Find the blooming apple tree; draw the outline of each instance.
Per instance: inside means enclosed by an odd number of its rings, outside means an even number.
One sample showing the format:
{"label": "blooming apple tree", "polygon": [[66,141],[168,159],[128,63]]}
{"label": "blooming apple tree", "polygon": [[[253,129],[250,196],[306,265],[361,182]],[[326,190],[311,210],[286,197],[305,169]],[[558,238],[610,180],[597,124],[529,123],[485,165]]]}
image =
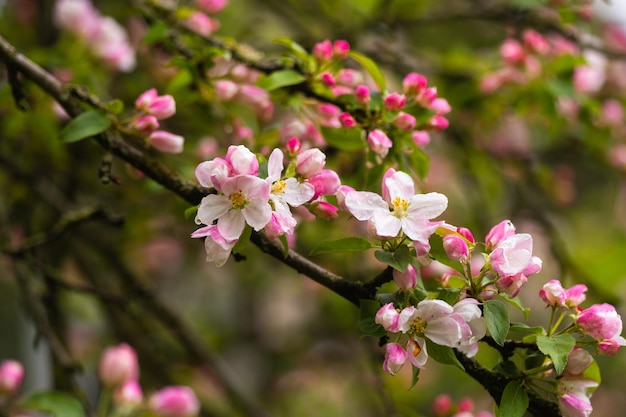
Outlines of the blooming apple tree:
{"label": "blooming apple tree", "polygon": [[[3,259],[40,336],[49,345],[56,373],[52,389],[26,393],[24,364],[11,358],[0,363],[0,415],[17,416],[39,411],[57,416],[160,416],[233,415],[216,398],[228,398],[240,415],[271,415],[267,405],[243,391],[216,348],[177,312],[191,306],[168,300],[168,292],[188,288],[187,298],[198,297],[191,275],[201,269],[234,282],[216,289],[198,304],[219,305],[229,285],[241,285],[226,327],[240,326],[253,312],[254,296],[244,296],[250,277],[268,278],[295,270],[358,308],[360,317],[349,324],[361,332],[381,375],[396,376],[408,388],[420,383],[421,372],[444,364],[478,382],[493,398],[495,416],[589,416],[593,409],[591,398],[601,382],[597,357],[617,363],[625,342],[619,308],[620,299],[584,270],[562,242],[568,228],[554,220],[571,208],[578,218],[591,214],[575,206],[577,192],[598,200],[596,184],[624,176],[626,83],[620,70],[626,57],[626,30],[606,23],[596,39],[589,4],[579,1],[521,2],[504,0],[480,10],[458,9],[464,20],[497,20],[508,29],[485,43],[485,60],[477,63],[472,48],[430,51],[414,67],[399,38],[390,43],[362,22],[362,38],[315,39],[309,32],[274,38],[271,46],[246,46],[243,27],[234,39],[223,33],[249,2],[138,0],[118,5],[88,0],[59,0],[45,4],[31,0],[2,6],[7,27],[23,28],[41,22],[40,32],[0,31],[0,61],[3,66],[0,115],[7,121],[2,129],[0,184],[7,186],[2,205]],[[82,342],[66,292],[91,297],[88,305],[101,310],[110,330],[91,344]],[[434,416],[473,417],[474,401],[440,394],[431,409]],[[400,1],[385,14],[361,5],[361,14],[401,24]],[[406,18],[429,22],[459,17],[435,7]],[[157,277],[169,271],[173,287],[157,295]],[[97,379],[96,393],[77,378],[80,372]],[[76,360],[95,356],[97,365],[91,373]],[[282,319],[303,313],[305,296],[296,309],[276,315]],[[170,240],[147,244],[153,227]],[[97,219],[107,231],[88,229]],[[204,264],[187,258],[201,252]],[[215,338],[226,344],[227,333]]]}

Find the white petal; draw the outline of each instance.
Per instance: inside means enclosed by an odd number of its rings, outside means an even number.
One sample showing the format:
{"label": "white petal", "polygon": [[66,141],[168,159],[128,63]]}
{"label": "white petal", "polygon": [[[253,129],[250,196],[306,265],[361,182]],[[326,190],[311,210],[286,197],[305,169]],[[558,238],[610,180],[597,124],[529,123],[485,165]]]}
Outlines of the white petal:
{"label": "white petal", "polygon": [[347,194],[345,200],[345,204],[349,212],[356,218],[361,221],[367,220],[371,219],[376,211],[380,210],[389,211],[389,205],[383,200],[381,196],[372,192],[362,191],[354,191]]}
{"label": "white petal", "polygon": [[432,219],[443,213],[446,209],[448,204],[448,200],[446,196],[442,194],[434,192],[426,194],[419,194],[415,195],[410,198],[410,204],[407,213],[410,216],[422,216],[428,219]]}
{"label": "white petal", "polygon": [[217,224],[219,233],[223,236],[225,240],[229,241],[238,239],[241,235],[245,226],[245,220],[241,210],[231,210],[223,216],[219,218]]}
{"label": "white petal", "polygon": [[225,215],[232,206],[232,204],[226,196],[213,194],[204,197],[201,202],[196,215],[196,223],[202,223],[206,225],[211,225],[213,221]]}
{"label": "white petal", "polygon": [[251,226],[257,231],[261,229],[267,225],[271,218],[271,206],[267,202],[260,200],[253,199],[245,208],[241,210],[246,222]]}

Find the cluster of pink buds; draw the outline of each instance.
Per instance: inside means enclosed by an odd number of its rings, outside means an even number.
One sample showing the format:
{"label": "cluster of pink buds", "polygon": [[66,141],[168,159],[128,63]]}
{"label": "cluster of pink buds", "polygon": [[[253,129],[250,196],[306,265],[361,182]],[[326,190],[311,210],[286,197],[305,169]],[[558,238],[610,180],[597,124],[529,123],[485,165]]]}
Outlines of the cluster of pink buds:
{"label": "cluster of pink buds", "polygon": [[422,300],[415,306],[408,306],[399,311],[390,303],[383,305],[376,314],[375,321],[391,334],[390,341],[385,348],[385,359],[383,365],[385,372],[394,375],[398,372],[407,360],[414,366],[420,369],[424,368],[428,358],[426,339],[438,345],[456,348],[472,357],[477,351],[477,342],[486,335],[486,325],[477,301],[471,298],[465,298],[452,306],[444,301],[428,299]]}
{"label": "cluster of pink buds", "polygon": [[483,76],[480,87],[483,92],[490,93],[496,91],[506,84],[524,84],[535,78],[543,72],[542,60],[563,55],[574,55],[579,53],[578,46],[561,36],[557,35],[546,37],[535,31],[530,29],[523,32],[520,39],[508,38],[500,45],[500,56],[504,64],[503,68]]}
{"label": "cluster of pink buds", "polygon": [[204,238],[208,261],[220,266],[224,264],[247,224],[256,231],[264,230],[268,236],[273,238],[284,235],[292,236],[297,222],[290,208],[305,205],[316,215],[329,218],[336,217],[337,208],[322,199],[323,197],[336,194],[341,184],[338,176],[334,171],[325,168],[326,156],[317,148],[301,150],[296,137],[288,145],[288,156],[292,159],[284,171],[284,152],[277,148],[272,151],[267,162],[267,178],[259,178],[259,163],[256,155],[243,145],[230,146],[224,159],[219,157],[200,163],[196,169],[196,178],[202,186],[215,189],[217,193],[203,197],[197,212],[196,223],[205,225],[191,235],[195,238]]}
{"label": "cluster of pink buds", "polygon": [[593,360],[591,356],[586,350],[579,348],[574,348],[568,355],[567,365],[558,383],[557,389],[558,393],[558,403],[559,409],[563,417],[588,417],[593,410],[590,400],[593,393],[598,386],[598,381],[583,377],[583,372],[592,364]]}
{"label": "cluster of pink buds", "polygon": [[131,71],[135,68],[136,62],[135,52],[129,42],[125,29],[111,17],[101,15],[98,10],[94,8],[90,0],[57,0],[54,13],[56,23],[62,28],[72,32],[79,37],[91,48],[95,55],[101,58],[113,68],[125,72]]}
{"label": "cluster of pink buds", "polygon": [[436,417],[493,417],[493,414],[489,412],[483,411],[473,414],[474,410],[474,402],[471,398],[467,397],[462,398],[455,404],[452,398],[447,394],[440,394],[435,399],[432,406],[433,415]]}
{"label": "cluster of pink buds", "polygon": [[135,107],[138,113],[135,117],[129,124],[130,128],[141,136],[145,137],[147,142],[156,149],[162,152],[169,153],[180,153],[183,151],[184,139],[182,136],[176,135],[164,130],[157,130],[160,126],[159,121],[173,116],[176,112],[176,106],[175,99],[170,95],[159,95],[156,89],[153,88],[146,91],[139,96],[135,103]]}
{"label": "cluster of pink buds", "polygon": [[[210,71],[209,76],[215,78],[214,85],[216,97],[223,102],[235,102],[240,103],[254,110],[259,121],[263,122],[267,122],[271,120],[274,114],[274,105],[271,100],[270,95],[268,91],[254,84],[258,79],[260,75],[257,71],[253,70],[242,64],[234,64],[229,61],[221,61]],[[235,125],[235,136],[242,138],[247,138],[250,134],[238,132]]]}
{"label": "cluster of pink buds", "polygon": [[227,6],[228,0],[196,0],[195,5],[198,10],[193,11],[186,18],[184,22],[186,26],[195,32],[203,36],[209,36],[219,29],[220,25],[219,21],[214,16]]}
{"label": "cluster of pink buds", "polygon": [[[106,348],[101,357],[98,370],[99,377],[106,389],[112,390],[112,404],[119,412],[128,413],[145,407],[158,416],[165,417],[194,417],[199,413],[200,405],[196,396],[192,390],[185,386],[169,386],[155,392],[145,401],[142,389],[138,381],[139,373],[139,366],[135,350],[129,344],[123,344]],[[107,401],[106,396],[100,401]],[[108,408],[108,403],[103,406]]]}

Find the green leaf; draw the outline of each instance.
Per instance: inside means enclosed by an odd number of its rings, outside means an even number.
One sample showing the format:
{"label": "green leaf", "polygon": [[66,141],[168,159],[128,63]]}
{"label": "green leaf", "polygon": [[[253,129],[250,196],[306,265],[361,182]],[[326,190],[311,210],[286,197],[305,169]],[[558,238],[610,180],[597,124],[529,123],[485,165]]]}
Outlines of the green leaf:
{"label": "green leaf", "polygon": [[509,332],[517,332],[535,334],[545,334],[545,329],[541,326],[534,326],[532,327],[524,323],[514,322],[510,324]]}
{"label": "green leaf", "polygon": [[530,313],[530,309],[526,307],[523,306],[520,298],[518,297],[513,298],[509,298],[505,295],[507,294],[502,294],[502,300],[524,313],[524,316],[527,321]]}
{"label": "green leaf", "polygon": [[377,313],[381,306],[379,302],[372,300],[360,299],[360,318],[358,326],[363,336],[368,336],[381,337],[386,335],[386,332],[383,327],[374,321]]}
{"label": "green leaf", "polygon": [[409,248],[405,245],[401,245],[393,252],[383,251],[379,250],[375,252],[375,257],[380,261],[388,265],[401,272],[405,272],[407,268],[412,259]]}
{"label": "green leaf", "polygon": [[574,347],[576,342],[573,336],[569,334],[559,334],[561,335],[548,336],[538,335],[536,339],[539,350],[546,355],[550,357],[552,361],[557,374],[561,374],[566,366],[568,355]]}
{"label": "green leaf", "polygon": [[412,369],[412,380],[408,390],[410,390],[416,385],[419,379],[420,368],[413,366]]}
{"label": "green leaf", "polygon": [[486,300],[483,305],[483,314],[486,320],[487,327],[491,335],[491,336],[498,345],[503,346],[505,338],[508,333],[510,326],[508,314],[508,311],[505,304],[496,300]]}
{"label": "green leaf", "polygon": [[386,82],[384,76],[377,65],[373,60],[366,56],[358,52],[354,51],[350,51],[349,56],[359,62],[369,74],[382,92],[386,91]]}
{"label": "green leaf", "polygon": [[163,22],[159,22],[149,27],[144,36],[143,41],[147,44],[151,44],[166,40],[168,38],[169,26]]}
{"label": "green leaf", "polygon": [[105,113],[98,111],[86,111],[75,118],[67,124],[60,134],[60,138],[62,142],[69,143],[76,142],[93,136],[103,132],[111,125],[111,120],[107,117]]}
{"label": "green leaf", "polygon": [[527,410],[529,402],[528,395],[519,381],[515,380],[509,382],[504,389],[496,416],[499,417],[522,417]]}
{"label": "green leaf", "polygon": [[268,91],[272,91],[284,87],[299,84],[307,79],[300,73],[294,70],[283,70],[274,72],[258,81],[256,85]]}
{"label": "green leaf", "polygon": [[461,290],[460,288],[441,288],[437,298],[444,301],[449,304],[452,305],[456,304],[459,301]]}
{"label": "green leaf", "polygon": [[79,400],[72,396],[62,392],[51,391],[49,392],[40,392],[32,394],[20,402],[20,408],[31,410],[39,411],[51,414],[55,417],[84,417],[85,415],[82,405]]}
{"label": "green leaf", "polygon": [[338,149],[345,151],[355,151],[364,149],[367,146],[363,138],[363,129],[355,127],[351,128],[334,128],[323,126],[321,128],[321,132],[328,144]]}
{"label": "green leaf", "polygon": [[287,37],[274,38],[273,42],[285,46],[299,58],[304,61],[309,55],[307,51],[300,45],[291,39]]}
{"label": "green leaf", "polygon": [[453,348],[436,344],[428,339],[424,339],[426,340],[427,352],[429,356],[439,363],[453,365],[459,368],[464,371],[464,367],[455,355]]}
{"label": "green leaf", "polygon": [[122,113],[124,109],[124,103],[119,99],[115,99],[106,103],[106,106],[108,110],[112,113],[117,115],[118,114]]}
{"label": "green leaf", "polygon": [[317,246],[315,246],[309,254],[310,256],[328,253],[348,252],[363,251],[372,248],[372,244],[368,241],[362,238],[354,237],[345,238],[336,240],[328,240],[320,242]]}
{"label": "green leaf", "polygon": [[199,207],[198,205],[187,208],[184,212],[184,217],[187,221],[188,220],[195,218],[197,212]]}

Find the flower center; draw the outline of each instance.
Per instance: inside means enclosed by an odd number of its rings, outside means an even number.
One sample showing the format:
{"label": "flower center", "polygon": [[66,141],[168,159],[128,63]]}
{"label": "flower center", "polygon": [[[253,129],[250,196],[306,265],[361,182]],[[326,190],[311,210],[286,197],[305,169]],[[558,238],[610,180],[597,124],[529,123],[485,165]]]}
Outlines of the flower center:
{"label": "flower center", "polygon": [[412,352],[413,356],[416,357],[419,355],[422,349],[420,347],[417,343],[415,343]]}
{"label": "flower center", "polygon": [[408,333],[412,334],[416,334],[423,335],[427,325],[427,321],[420,317],[418,317],[414,319],[414,320],[410,325]]}
{"label": "flower center", "polygon": [[238,191],[233,193],[229,195],[229,199],[233,205],[234,210],[235,209],[243,209],[249,202],[241,190]]}
{"label": "flower center", "polygon": [[407,213],[406,212],[409,206],[409,201],[398,196],[396,196],[392,201],[393,211],[393,213],[397,218],[406,217]]}
{"label": "flower center", "polygon": [[279,181],[274,182],[271,188],[271,193],[274,194],[284,194],[284,190],[286,186],[286,182],[282,180],[277,180]]}

